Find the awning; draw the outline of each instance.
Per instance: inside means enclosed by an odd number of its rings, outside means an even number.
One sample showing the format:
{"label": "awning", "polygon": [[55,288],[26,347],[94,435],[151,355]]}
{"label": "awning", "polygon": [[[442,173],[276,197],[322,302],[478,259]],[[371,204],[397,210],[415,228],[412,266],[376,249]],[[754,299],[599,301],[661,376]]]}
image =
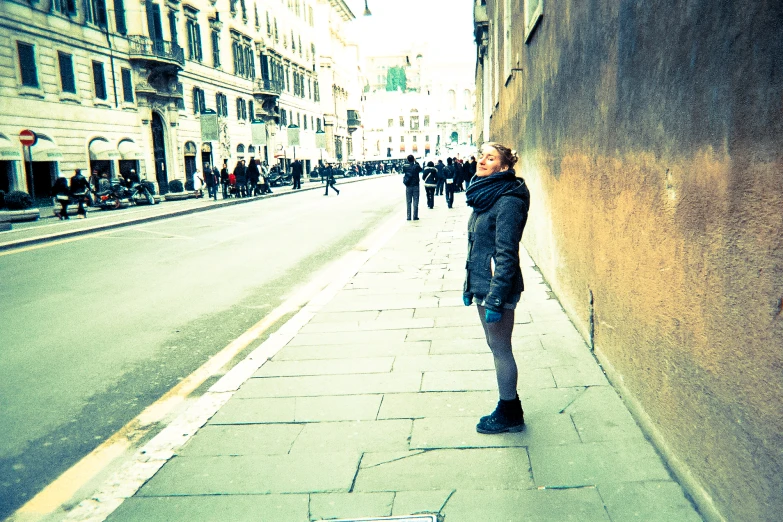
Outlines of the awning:
{"label": "awning", "polygon": [[0,135],[0,161],[21,161],[23,158],[20,145],[13,142],[4,136]]}
{"label": "awning", "polygon": [[108,141],[101,139],[94,139],[89,146],[89,155],[91,160],[110,160],[121,159],[121,155],[119,151],[111,145]]}
{"label": "awning", "polygon": [[119,143],[118,148],[120,154],[123,160],[134,160],[143,159],[143,153],[139,146],[134,142],[130,140],[124,140]]}
{"label": "awning", "polygon": [[39,134],[39,138],[36,144],[31,148],[32,162],[43,162],[58,161],[63,159],[63,153],[53,141],[47,137],[43,136]]}

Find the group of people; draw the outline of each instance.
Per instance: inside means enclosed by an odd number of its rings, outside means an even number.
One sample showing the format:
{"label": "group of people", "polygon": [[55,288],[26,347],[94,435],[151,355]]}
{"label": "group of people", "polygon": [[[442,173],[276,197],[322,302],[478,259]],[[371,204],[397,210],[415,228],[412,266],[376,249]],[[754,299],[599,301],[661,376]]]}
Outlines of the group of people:
{"label": "group of people", "polygon": [[[70,178],[70,182],[64,177],[58,177],[52,188],[52,194],[55,199],[61,206],[58,218],[62,220],[70,219],[67,210],[68,205],[73,202],[78,204],[77,213],[77,218],[87,218],[87,213],[85,203],[89,191],[90,183],[82,173],[81,169],[76,169],[74,175]],[[93,172],[97,177],[97,171]]]}
{"label": "group of people", "polygon": [[471,156],[470,161],[465,162],[457,158],[447,158],[446,165],[439,159],[437,164],[430,160],[423,169],[410,154],[403,169],[403,182],[406,187],[407,220],[418,220],[418,206],[420,191],[420,182],[419,175],[421,174],[424,183],[428,209],[434,208],[435,195],[444,195],[448,208],[453,206],[454,193],[464,191],[463,183],[467,186],[476,173],[477,163],[475,157]]}
{"label": "group of people", "polygon": [[268,180],[270,171],[265,162],[260,162],[253,157],[245,167],[245,160],[239,160],[231,172],[225,159],[220,171],[215,167],[205,163],[203,181],[208,191],[208,197],[217,200],[218,189],[222,187],[222,196],[224,200],[233,197],[241,198],[272,193]]}

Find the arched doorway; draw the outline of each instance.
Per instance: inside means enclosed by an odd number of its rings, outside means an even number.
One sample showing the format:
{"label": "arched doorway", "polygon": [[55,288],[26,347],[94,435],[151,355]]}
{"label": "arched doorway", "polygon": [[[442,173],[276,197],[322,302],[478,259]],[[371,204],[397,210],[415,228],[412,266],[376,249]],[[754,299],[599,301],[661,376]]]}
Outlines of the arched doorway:
{"label": "arched doorway", "polygon": [[186,187],[191,187],[187,190],[193,190],[194,177],[197,167],[196,160],[197,148],[195,143],[191,141],[185,142],[184,151],[185,181]]}
{"label": "arched doorway", "polygon": [[151,127],[156,178],[159,188],[159,194],[166,194],[168,191],[168,180],[166,162],[165,135],[165,127],[162,118],[158,113],[153,111],[152,116]]}

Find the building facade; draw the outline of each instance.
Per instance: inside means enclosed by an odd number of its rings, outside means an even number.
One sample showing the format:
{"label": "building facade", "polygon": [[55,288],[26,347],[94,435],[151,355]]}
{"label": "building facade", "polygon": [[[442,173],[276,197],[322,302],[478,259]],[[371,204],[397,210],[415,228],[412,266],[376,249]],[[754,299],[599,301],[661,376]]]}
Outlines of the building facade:
{"label": "building facade", "polygon": [[476,124],[481,142],[490,139],[511,145],[519,151],[518,171],[530,188],[532,203],[523,243],[611,380],[707,520],[776,521],[783,509],[783,349],[783,252],[781,245],[783,197],[783,116],[783,6],[780,2],[676,1],[661,9],[648,2],[508,0],[476,0],[474,14],[478,51]]}
{"label": "building facade", "polygon": [[[322,81],[321,52],[331,48],[322,38],[334,32],[327,26],[338,18],[347,23],[354,17],[342,0],[111,0],[43,0],[33,3],[11,0],[0,3],[0,27],[9,37],[0,42],[2,78],[0,82],[0,190],[21,189],[37,196],[46,197],[57,175],[71,176],[75,169],[120,175],[133,169],[166,192],[169,180],[190,180],[207,165],[226,163],[231,170],[239,160],[256,159],[289,164],[294,157],[305,160],[308,171],[320,155],[316,143],[316,132],[337,118],[348,137],[348,104],[324,108],[323,93],[336,89],[332,75]],[[358,84],[348,68],[338,86],[345,99],[359,98],[361,93],[350,91]],[[39,136],[27,159],[17,137],[22,129],[31,129]]]}
{"label": "building facade", "polygon": [[401,159],[410,154],[424,158],[428,157],[465,156],[473,150],[474,123],[473,118],[474,93],[472,77],[466,76],[460,65],[429,60],[426,54],[411,50],[397,54],[369,56],[365,58],[363,68],[367,81],[365,85],[366,145],[368,159]]}

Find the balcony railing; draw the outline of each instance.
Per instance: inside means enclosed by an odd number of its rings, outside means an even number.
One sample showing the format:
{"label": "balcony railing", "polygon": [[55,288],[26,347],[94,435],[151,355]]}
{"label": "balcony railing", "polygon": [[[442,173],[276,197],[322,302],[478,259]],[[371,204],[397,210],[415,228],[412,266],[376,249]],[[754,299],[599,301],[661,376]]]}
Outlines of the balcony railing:
{"label": "balcony railing", "polygon": [[361,126],[361,120],[359,112],[354,110],[347,110],[347,127],[350,129],[355,129]]}
{"label": "balcony railing", "polygon": [[169,41],[157,40],[153,40],[145,36],[137,35],[128,35],[129,45],[129,57],[139,57],[154,61],[158,60],[177,63],[181,66],[184,66],[185,61],[183,48]]}
{"label": "balcony railing", "polygon": [[280,83],[276,81],[268,79],[261,78],[257,78],[254,80],[253,95],[280,95],[282,91],[282,87]]}

